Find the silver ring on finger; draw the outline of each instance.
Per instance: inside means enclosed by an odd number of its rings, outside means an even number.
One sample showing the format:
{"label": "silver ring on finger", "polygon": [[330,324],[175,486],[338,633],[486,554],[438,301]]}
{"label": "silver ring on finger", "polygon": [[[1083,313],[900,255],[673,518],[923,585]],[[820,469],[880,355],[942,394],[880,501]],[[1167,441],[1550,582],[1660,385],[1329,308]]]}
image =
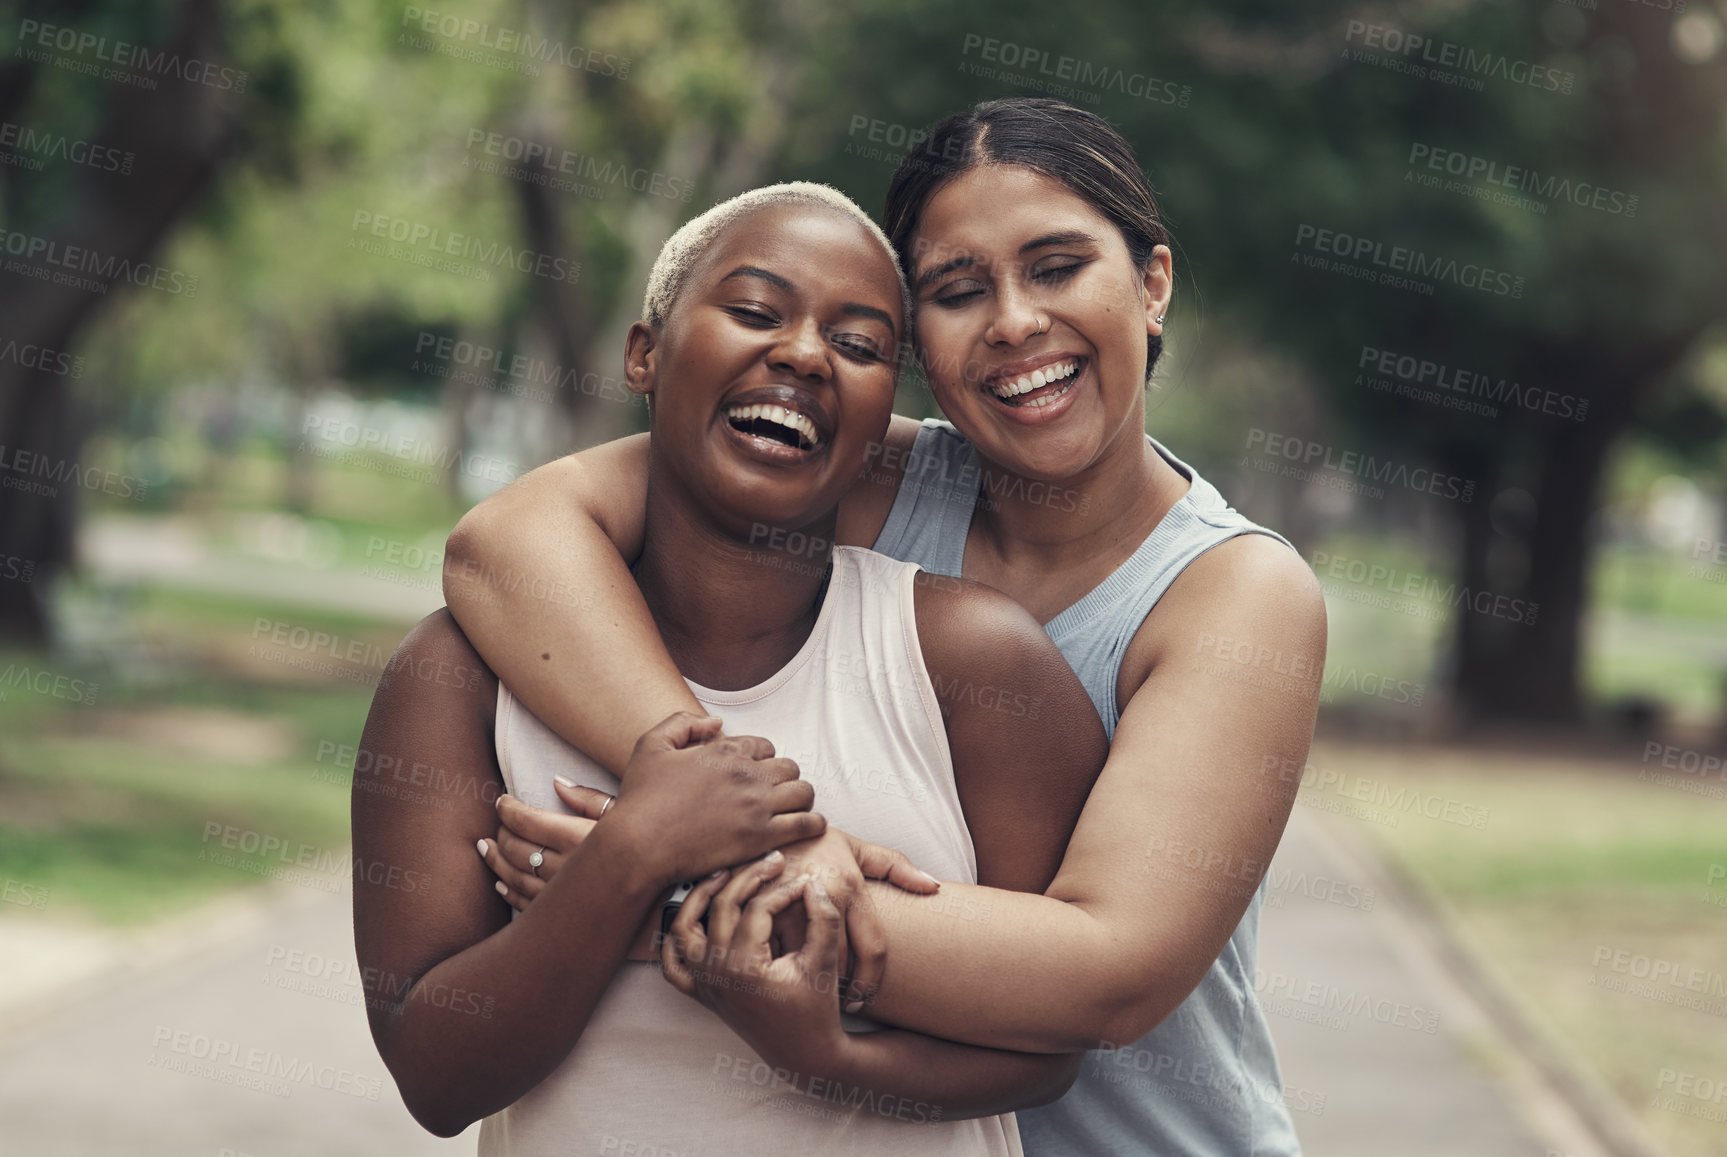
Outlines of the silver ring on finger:
{"label": "silver ring on finger", "polygon": [[539,878],[539,869],[544,862],[544,856],[545,846],[541,846],[540,848],[529,855],[528,861],[536,878]]}

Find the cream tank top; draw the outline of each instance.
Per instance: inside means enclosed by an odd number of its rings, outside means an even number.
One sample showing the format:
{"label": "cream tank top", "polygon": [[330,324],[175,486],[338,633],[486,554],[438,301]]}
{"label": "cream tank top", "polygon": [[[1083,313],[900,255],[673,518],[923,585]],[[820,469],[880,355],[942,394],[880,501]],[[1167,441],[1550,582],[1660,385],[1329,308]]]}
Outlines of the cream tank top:
{"label": "cream tank top", "polygon": [[[635,1157],[758,1154],[763,1157],[891,1153],[905,1157],[1022,1157],[1014,1114],[949,1122],[934,1103],[884,1095],[769,1066],[714,1013],[670,987],[655,964],[626,961],[604,994],[582,1036],[565,1061],[526,1096],[482,1122],[478,1151],[484,1157],[590,1154]],[[765,682],[746,690],[721,691],[689,684],[699,702],[724,721],[727,733],[764,735],[816,788],[818,809],[834,827],[900,851],[940,879],[976,882],[975,854],[959,802],[946,735],[916,631],[912,582],[918,568],[860,548],[836,547],[829,587],[811,635],[793,659]],[[618,789],[617,779],[548,729],[500,683],[494,741],[508,791],[534,806],[567,812],[551,786],[556,774],[610,793]],[[874,1031],[873,1022],[845,1016],[848,1031]]]}

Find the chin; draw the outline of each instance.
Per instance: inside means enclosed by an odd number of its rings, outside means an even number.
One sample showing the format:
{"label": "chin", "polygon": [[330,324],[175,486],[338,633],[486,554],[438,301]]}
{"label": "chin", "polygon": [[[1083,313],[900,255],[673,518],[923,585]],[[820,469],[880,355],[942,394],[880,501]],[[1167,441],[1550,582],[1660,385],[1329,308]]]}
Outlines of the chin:
{"label": "chin", "polygon": [[[837,510],[838,500],[824,501],[805,493],[794,495],[778,495],[757,489],[747,492],[731,491],[732,500],[724,502],[724,515],[733,530],[746,545],[767,545],[762,536],[765,528],[789,531],[808,528],[833,517]],[[716,492],[717,498],[724,492]]]}
{"label": "chin", "polygon": [[1097,429],[1072,422],[1040,430],[1002,431],[983,449],[999,466],[1035,480],[1056,481],[1079,474],[1095,461],[1102,439]]}

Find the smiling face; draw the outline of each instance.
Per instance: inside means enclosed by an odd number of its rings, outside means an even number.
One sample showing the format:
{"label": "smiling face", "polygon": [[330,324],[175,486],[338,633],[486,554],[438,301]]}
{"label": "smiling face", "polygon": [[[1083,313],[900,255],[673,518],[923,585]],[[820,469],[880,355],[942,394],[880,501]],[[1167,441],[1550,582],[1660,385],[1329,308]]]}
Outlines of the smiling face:
{"label": "smiling face", "polygon": [[1022,166],[985,164],[961,174],[939,189],[924,206],[913,244],[912,282],[920,357],[941,410],[990,460],[1025,476],[1050,481],[1073,478],[1101,460],[1112,449],[1143,439],[1147,335],[1159,333],[1171,286],[1168,249],[1159,245],[1147,269],[1135,268],[1120,228],[1059,181]]}
{"label": "smiling face", "polygon": [[639,323],[630,330],[626,375],[632,389],[653,395],[652,470],[671,479],[721,527],[747,542],[758,525],[796,528],[830,517],[862,468],[868,448],[885,435],[894,395],[902,303],[898,276],[890,255],[861,223],[826,207],[795,203],[769,206],[749,213],[726,228],[696,263],[661,327]]}

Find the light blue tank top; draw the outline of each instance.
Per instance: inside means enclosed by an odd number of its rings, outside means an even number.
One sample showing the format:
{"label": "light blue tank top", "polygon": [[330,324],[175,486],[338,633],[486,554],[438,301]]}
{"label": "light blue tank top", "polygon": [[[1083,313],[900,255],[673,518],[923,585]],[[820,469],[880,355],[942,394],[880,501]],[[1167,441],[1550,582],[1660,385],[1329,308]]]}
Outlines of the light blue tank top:
{"label": "light blue tank top", "polygon": [[[1089,1052],[1073,1088],[1053,1105],[1018,1112],[1025,1154],[1032,1157],[1294,1157],[1300,1150],[1282,1095],[1282,1085],[1270,1032],[1254,995],[1258,924],[1266,886],[1262,881],[1235,932],[1194,992],[1163,1023],[1141,1039],[1114,1050]],[[1148,435],[1154,449],[1192,484],[1129,559],[1099,585],[1048,623],[1045,628],[1079,676],[1112,739],[1120,714],[1115,691],[1122,656],[1146,615],[1185,567],[1206,550],[1238,534],[1259,533],[1288,542],[1233,510],[1213,486]],[[948,423],[930,418],[918,432],[899,492],[874,549],[936,573],[959,577],[969,525],[983,481],[980,461],[971,445]]]}

